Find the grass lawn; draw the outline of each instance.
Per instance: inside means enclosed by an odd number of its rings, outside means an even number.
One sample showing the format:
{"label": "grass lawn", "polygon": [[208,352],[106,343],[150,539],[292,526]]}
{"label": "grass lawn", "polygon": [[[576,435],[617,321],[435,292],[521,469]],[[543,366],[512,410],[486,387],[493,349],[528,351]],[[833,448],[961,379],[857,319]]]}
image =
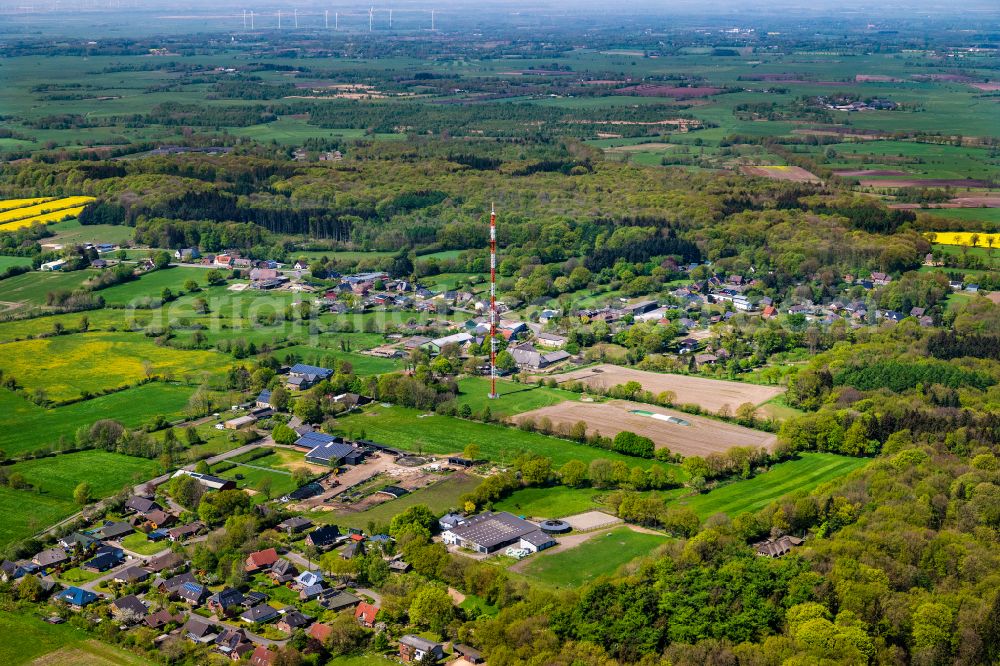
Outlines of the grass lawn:
{"label": "grass lawn", "polygon": [[0,611],[0,622],[5,638],[0,644],[0,663],[10,666],[30,663],[41,657],[40,663],[51,664],[72,664],[82,666],[131,666],[151,663],[139,657],[116,647],[98,641],[85,632],[69,624],[49,625],[31,612],[20,612]]}
{"label": "grass lawn", "polygon": [[106,243],[121,244],[131,240],[134,234],[134,227],[122,225],[82,225],[75,219],[48,225],[48,229],[57,235],[50,241],[66,244]]}
{"label": "grass lawn", "polygon": [[780,395],[768,401],[761,406],[760,411],[763,415],[769,417],[782,421],[802,414],[805,412],[787,404],[786,396]]}
{"label": "grass lawn", "polygon": [[579,400],[579,395],[568,391],[529,384],[523,384],[501,380],[497,380],[497,391],[500,396],[497,400],[489,400],[490,379],[482,377],[468,377],[459,381],[459,396],[455,399],[459,405],[468,404],[474,413],[481,412],[488,406],[494,416],[506,416],[518,414],[565,401]]}
{"label": "grass lawn", "polygon": [[361,413],[356,413],[338,420],[339,430],[342,434],[354,433],[354,437],[360,437],[362,430],[367,438],[411,451],[433,454],[461,453],[469,443],[478,443],[482,456],[491,460],[511,462],[521,451],[529,451],[551,458],[556,467],[574,458],[588,464],[594,459],[603,458],[612,462],[621,461],[629,465],[647,468],[653,464],[667,465],[651,460],[631,457],[565,440],[495,424],[476,422],[434,414],[427,415],[416,409],[395,406],[388,408],[376,406]]}
{"label": "grass lawn", "polygon": [[680,503],[690,507],[703,519],[718,513],[734,516],[740,513],[759,510],[778,498],[792,493],[808,491],[822,484],[866,465],[870,461],[860,458],[855,458],[826,453],[802,453],[799,458],[776,465],[771,470],[750,479],[733,483]]}
{"label": "grass lawn", "polygon": [[558,518],[583,512],[598,508],[599,504],[594,500],[604,492],[593,488],[570,488],[563,485],[544,488],[532,487],[518,490],[494,505],[495,510],[506,511],[519,515],[544,518]]}
{"label": "grass lawn", "polygon": [[596,535],[574,548],[551,554],[543,552],[535,555],[524,571],[527,576],[541,583],[559,587],[579,587],[603,575],[611,574],[621,566],[640,556],[647,555],[659,545],[666,541],[666,537],[636,532],[626,527],[620,527],[603,534]]}
{"label": "grass lawn", "polygon": [[486,615],[491,617],[496,615],[498,611],[497,607],[490,605],[483,599],[477,595],[469,594],[459,606],[463,609],[473,614],[473,616]]}
{"label": "grass lawn", "polygon": [[145,378],[148,362],[150,371],[161,376],[188,377],[193,381],[199,380],[204,373],[218,375],[233,362],[231,357],[215,351],[181,351],[156,345],[151,339],[136,333],[86,333],[11,342],[0,347],[0,368],[29,391],[43,390],[49,399],[58,401],[76,398],[87,392],[97,392],[121,387]]}
{"label": "grass lawn", "polygon": [[137,427],[161,413],[168,418],[176,418],[182,413],[194,389],[186,386],[156,382],[88,400],[50,409],[42,408],[26,400],[18,394],[5,390],[0,391],[0,449],[13,456],[56,442],[62,437],[72,438],[78,428],[105,418],[112,418],[129,427]]}
{"label": "grass lawn", "polygon": [[370,522],[380,525],[388,524],[394,516],[413,506],[420,504],[426,505],[432,512],[442,514],[453,507],[457,507],[461,496],[474,490],[482,480],[478,477],[461,474],[454,474],[434,484],[408,494],[398,499],[389,501],[359,513],[337,512],[312,512],[308,517],[318,523],[332,523],[344,527],[366,528]]}
{"label": "grass lawn", "polygon": [[[235,480],[239,489],[258,490],[265,480],[271,483],[270,497],[280,497],[297,489],[290,472],[267,469],[240,464],[230,470],[218,473],[221,477]],[[255,500],[266,501],[266,495],[258,493],[254,496]],[[237,475],[243,476],[237,480]],[[252,461],[249,465],[256,465]]]}
{"label": "grass lawn", "polygon": [[144,556],[149,556],[157,553],[169,547],[169,544],[163,541],[157,542],[149,541],[144,533],[139,532],[124,537],[121,541],[122,546],[126,549]]}
{"label": "grass lawn", "polygon": [[396,666],[398,662],[381,655],[365,654],[367,655],[345,656],[338,656],[327,662],[327,666]]}
{"label": "grass lawn", "polygon": [[60,582],[71,585],[77,585],[89,582],[98,578],[103,574],[96,572],[86,571],[78,567],[74,567],[63,572],[57,577]]}

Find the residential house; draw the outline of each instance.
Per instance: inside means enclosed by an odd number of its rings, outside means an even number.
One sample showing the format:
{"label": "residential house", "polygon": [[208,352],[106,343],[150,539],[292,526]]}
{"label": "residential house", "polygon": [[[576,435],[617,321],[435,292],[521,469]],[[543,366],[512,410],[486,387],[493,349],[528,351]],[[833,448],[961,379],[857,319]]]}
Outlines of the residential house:
{"label": "residential house", "polygon": [[206,604],[209,610],[220,616],[226,615],[233,610],[243,606],[244,602],[244,595],[240,590],[231,587],[227,587],[209,597]]}
{"label": "residential house", "polygon": [[255,647],[254,643],[250,641],[243,628],[227,627],[214,639],[215,649],[222,654],[228,656],[231,660],[236,661],[240,660],[243,656],[253,651]]}
{"label": "residential house", "polygon": [[201,256],[198,248],[182,248],[175,251],[174,258],[184,262],[190,262],[191,260],[200,258]]}
{"label": "residential house", "polygon": [[474,341],[474,336],[465,332],[461,332],[438,338],[431,340],[421,347],[434,355],[440,354],[443,348],[452,345],[463,347]]}
{"label": "residential house", "polygon": [[175,516],[161,509],[155,509],[144,515],[146,520],[146,521],[154,530],[169,526],[176,520]]}
{"label": "residential house", "polygon": [[306,518],[300,516],[296,516],[285,520],[278,524],[277,529],[284,531],[289,535],[295,534],[304,531],[313,525],[312,521]]}
{"label": "residential house", "polygon": [[197,583],[197,580],[193,573],[187,572],[165,579],[159,579],[152,585],[156,590],[171,597],[177,596],[179,590],[184,584],[191,583]]}
{"label": "residential house", "polygon": [[81,565],[82,569],[93,572],[105,572],[121,564],[125,559],[125,555],[123,550],[116,548],[108,547],[99,551],[96,556]]}
{"label": "residential house", "polygon": [[193,606],[197,606],[204,602],[209,595],[208,589],[204,586],[196,582],[185,582],[176,589],[175,593],[181,600],[190,604]]}
{"label": "residential house", "polygon": [[147,615],[144,619],[144,623],[150,628],[159,630],[170,624],[179,624],[183,619],[181,615],[176,616],[172,615],[167,609],[163,609],[154,613]]}
{"label": "residential house", "polygon": [[390,572],[404,574],[408,572],[412,568],[410,564],[401,559],[401,556],[398,556],[389,562],[389,566]]}
{"label": "residential house", "polygon": [[332,632],[332,627],[328,625],[320,623],[314,623],[307,631],[308,636],[323,644]]}
{"label": "residential house", "polygon": [[196,535],[207,527],[200,520],[195,522],[173,528],[167,531],[167,537],[173,542],[182,542],[191,537]]}
{"label": "residential house", "polygon": [[536,339],[536,345],[548,348],[557,349],[563,346],[567,343],[567,338],[564,336],[551,333],[542,332],[537,334]]}
{"label": "residential house", "polygon": [[144,515],[152,511],[161,509],[162,508],[152,499],[138,495],[133,495],[125,502],[124,513],[136,513]]}
{"label": "residential house", "polygon": [[380,609],[375,605],[363,602],[356,607],[354,615],[359,624],[367,628],[374,628],[377,615]]}
{"label": "residential house", "polygon": [[258,645],[254,650],[250,658],[250,666],[272,666],[276,660],[278,653],[269,649],[267,645]]}
{"label": "residential house", "polygon": [[144,603],[135,595],[128,595],[112,601],[111,608],[115,617],[127,624],[135,624],[143,620],[148,613],[148,609]]}
{"label": "residential house", "polygon": [[270,622],[278,618],[279,614],[277,610],[272,607],[269,604],[263,603],[246,610],[239,617],[244,621],[251,624],[258,624]]}
{"label": "residential house", "polygon": [[320,605],[328,610],[334,611],[338,611],[353,607],[361,603],[361,599],[347,592],[330,589],[326,589],[319,596],[317,600]]}
{"label": "residential house", "polygon": [[449,530],[457,526],[465,521],[465,516],[457,513],[448,513],[441,517],[438,521],[439,528],[443,531]]}
{"label": "residential house", "polygon": [[311,618],[294,609],[284,611],[276,626],[279,630],[291,635],[295,630],[306,627],[312,622]]}
{"label": "residential house", "polygon": [[316,584],[301,588],[299,592],[299,599],[303,601],[307,601],[322,595],[325,589],[321,583]]}
{"label": "residential house", "polygon": [[275,548],[270,548],[252,553],[247,557],[244,570],[248,573],[253,573],[263,569],[269,568],[278,561],[278,556]]}
{"label": "residential house", "polygon": [[214,257],[213,263],[215,267],[220,268],[227,269],[231,267],[233,261],[233,257],[228,254],[219,254]]}
{"label": "residential house", "polygon": [[335,525],[324,525],[309,533],[306,538],[307,544],[321,550],[331,547],[336,544],[340,536],[339,528]]}
{"label": "residential house", "polygon": [[544,368],[567,359],[571,355],[564,351],[555,351],[544,353],[537,351],[535,347],[530,343],[524,343],[507,349],[520,369],[536,370]]}
{"label": "residential house", "polygon": [[63,548],[52,548],[40,552],[33,557],[31,561],[37,566],[45,569],[58,566],[68,561],[69,557]]}
{"label": "residential house", "polygon": [[422,663],[426,663],[441,660],[444,656],[443,645],[439,643],[411,634],[407,634],[399,639],[399,657],[405,663],[415,662]]}
{"label": "residential house", "polygon": [[203,644],[211,643],[215,639],[217,635],[214,630],[214,625],[207,621],[195,615],[191,615],[187,622],[181,630],[182,635],[193,642]]}
{"label": "residential house", "polygon": [[333,374],[332,370],[325,368],[303,364],[296,364],[290,368],[286,385],[287,388],[295,390],[305,390],[322,381],[327,379]]}
{"label": "residential house", "polygon": [[71,586],[56,595],[55,599],[67,604],[77,611],[99,599],[98,595],[90,591],[75,586]]}
{"label": "residential house", "polygon": [[148,569],[137,566],[131,566],[114,575],[113,581],[124,584],[132,584],[144,581],[150,577],[151,573]]}
{"label": "residential house", "polygon": [[364,555],[366,552],[362,541],[351,541],[341,552],[341,558],[345,560],[350,560]]}
{"label": "residential house", "polygon": [[96,545],[100,544],[100,539],[94,536],[80,532],[74,532],[60,538],[58,542],[61,547],[71,550],[76,550],[78,546],[80,550],[85,551]]}
{"label": "residential house", "polygon": [[786,535],[776,539],[770,539],[754,544],[754,548],[758,556],[774,558],[779,557],[786,554],[796,547],[802,544],[803,540],[797,537]]}
{"label": "residential house", "polygon": [[885,273],[881,272],[873,272],[871,275],[871,280],[874,285],[879,286],[884,286],[889,284],[892,280],[891,276]]}
{"label": "residential house", "polygon": [[4,560],[0,566],[0,581],[9,582],[16,580],[29,573],[28,568],[16,562],[9,560]]}
{"label": "residential house", "polygon": [[540,531],[538,526],[507,512],[486,512],[467,519],[462,523],[442,533],[442,539],[445,544],[454,545],[481,553],[492,553],[504,547],[517,544],[522,548],[533,552],[556,544],[551,538],[543,533],[539,536],[534,533]]}
{"label": "residential house", "polygon": [[103,525],[95,531],[95,534],[104,540],[113,539],[119,539],[135,532],[134,528],[127,522],[106,521]]}
{"label": "residential house", "polygon": [[299,574],[295,579],[297,588],[305,588],[322,583],[324,579],[322,572],[318,571],[305,571]]}
{"label": "residential house", "polygon": [[295,579],[299,572],[296,566],[290,561],[283,559],[279,559],[271,568],[268,574],[276,584],[285,584]]}

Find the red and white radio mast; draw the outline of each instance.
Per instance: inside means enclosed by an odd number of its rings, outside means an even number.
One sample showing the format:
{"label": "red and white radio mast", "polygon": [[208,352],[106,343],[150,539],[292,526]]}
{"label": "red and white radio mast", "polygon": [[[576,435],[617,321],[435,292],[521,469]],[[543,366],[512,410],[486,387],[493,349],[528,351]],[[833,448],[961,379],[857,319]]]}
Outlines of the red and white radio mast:
{"label": "red and white radio mast", "polygon": [[489,243],[490,247],[490,367],[491,387],[489,398],[494,399],[498,398],[496,387],[497,372],[496,367],[496,338],[498,319],[495,288],[496,284],[496,216],[494,207],[491,202]]}

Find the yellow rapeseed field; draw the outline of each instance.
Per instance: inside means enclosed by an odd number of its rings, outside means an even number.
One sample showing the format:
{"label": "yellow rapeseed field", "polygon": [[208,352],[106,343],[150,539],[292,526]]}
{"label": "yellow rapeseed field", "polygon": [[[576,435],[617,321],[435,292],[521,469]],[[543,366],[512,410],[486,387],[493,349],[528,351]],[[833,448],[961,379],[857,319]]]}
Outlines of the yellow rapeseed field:
{"label": "yellow rapeseed field", "polygon": [[29,206],[47,201],[52,197],[42,197],[40,198],[30,198],[14,199],[0,200],[0,211],[4,211]]}
{"label": "yellow rapeseed field", "polygon": [[972,236],[977,235],[976,244],[977,247],[991,247],[1000,248],[1000,233],[958,232],[930,232],[924,235],[937,243],[947,245],[972,246]]}
{"label": "yellow rapeseed field", "polygon": [[64,219],[77,217],[83,210],[85,206],[77,206],[79,207],[68,208],[45,214],[0,224],[0,232],[13,231],[30,226],[35,223],[45,224],[60,221]]}
{"label": "yellow rapeseed field", "polygon": [[53,212],[76,207],[80,207],[95,200],[95,197],[83,196],[72,196],[28,206],[0,212],[0,224],[31,218]]}

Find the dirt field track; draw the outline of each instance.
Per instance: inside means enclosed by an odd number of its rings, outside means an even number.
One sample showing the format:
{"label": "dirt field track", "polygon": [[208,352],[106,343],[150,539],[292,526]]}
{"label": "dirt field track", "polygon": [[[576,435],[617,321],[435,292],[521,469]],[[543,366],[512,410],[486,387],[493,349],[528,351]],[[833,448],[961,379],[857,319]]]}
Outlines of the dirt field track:
{"label": "dirt field track", "polygon": [[795,166],[744,166],[740,169],[745,175],[763,177],[779,180],[799,182],[822,182],[818,177],[805,169]]}
{"label": "dirt field track", "polygon": [[[776,435],[750,429],[724,422],[633,402],[614,400],[605,403],[565,402],[524,413],[517,417],[518,422],[530,417],[537,422],[545,416],[557,427],[563,424],[570,426],[580,421],[586,422],[589,432],[598,432],[602,435],[613,437],[620,431],[627,430],[651,438],[658,448],[666,447],[671,451],[686,456],[697,455],[702,456],[715,452],[723,452],[734,446],[766,447],[770,450],[776,442]],[[632,413],[634,409],[666,416],[670,416],[687,421],[689,425],[671,423],[640,414]]]}
{"label": "dirt field track", "polygon": [[664,391],[674,391],[677,397],[675,404],[696,404],[708,411],[716,412],[724,405],[728,405],[733,413],[739,405],[748,402],[759,405],[785,392],[783,388],[681,375],[666,374],[630,369],[608,364],[604,364],[554,376],[557,382],[578,381],[595,388],[608,388],[631,381],[638,381],[645,390],[658,394]]}

